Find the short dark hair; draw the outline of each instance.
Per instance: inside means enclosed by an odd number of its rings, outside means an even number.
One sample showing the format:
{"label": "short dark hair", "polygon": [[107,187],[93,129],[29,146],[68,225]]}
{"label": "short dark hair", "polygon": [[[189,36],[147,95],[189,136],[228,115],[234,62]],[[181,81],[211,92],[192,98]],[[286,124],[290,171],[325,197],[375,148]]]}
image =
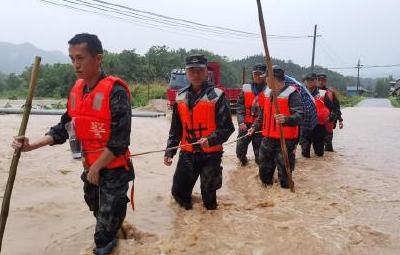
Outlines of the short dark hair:
{"label": "short dark hair", "polygon": [[82,34],[77,34],[71,39],[68,42],[69,45],[75,45],[79,44],[86,43],[86,47],[89,52],[92,56],[95,56],[99,54],[103,54],[103,49],[102,44],[97,35],[86,33],[80,33]]}

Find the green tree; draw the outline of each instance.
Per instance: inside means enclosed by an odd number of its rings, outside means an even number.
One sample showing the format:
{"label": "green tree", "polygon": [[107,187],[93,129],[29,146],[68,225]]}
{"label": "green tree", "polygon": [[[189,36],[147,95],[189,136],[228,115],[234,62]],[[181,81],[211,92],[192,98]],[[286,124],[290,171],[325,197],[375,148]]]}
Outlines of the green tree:
{"label": "green tree", "polygon": [[[70,90],[74,84],[76,77],[74,69],[71,64],[55,64],[51,65],[49,64],[45,64],[40,67],[38,75],[38,79],[36,91],[36,96],[43,97],[60,97],[64,98],[68,96]],[[24,87],[27,88],[30,78],[32,67],[25,70],[20,76],[23,81]]]}
{"label": "green tree", "polygon": [[227,57],[214,54],[214,53],[205,50],[199,49],[193,49],[188,52],[188,56],[190,54],[202,54],[206,56],[208,60],[209,61],[213,61],[217,62],[220,66],[220,70],[221,80],[220,82],[222,86],[229,87],[238,87],[239,83],[236,73],[240,71],[236,70],[234,66],[232,66]]}
{"label": "green tree", "polygon": [[18,76],[14,73],[12,73],[6,78],[5,83],[5,89],[8,90],[15,90],[19,89],[22,83],[22,82],[19,76]]}
{"label": "green tree", "polygon": [[103,66],[102,64],[103,69],[107,74],[119,77],[124,80],[128,82],[134,82],[142,79],[148,74],[147,69],[148,69],[146,65],[145,58],[136,53],[134,48],[133,50],[125,50],[120,53],[110,53],[106,51],[103,58]]}
{"label": "green tree", "polygon": [[0,72],[0,92],[3,92],[6,87],[6,83],[5,81],[7,78],[8,77],[4,74]]}
{"label": "green tree", "polygon": [[182,66],[181,57],[182,59],[180,52],[172,51],[166,46],[152,46],[149,50],[145,55],[146,60],[150,70],[151,77],[147,77],[151,80],[158,80],[167,81],[169,78],[171,70]]}
{"label": "green tree", "polygon": [[[198,53],[203,54],[207,57],[209,61],[216,61],[220,65],[221,71],[221,85],[227,87],[237,87],[241,86],[242,80],[242,69],[246,67],[246,79],[250,81],[252,68],[257,63],[262,63],[266,60],[262,54],[255,55],[237,60],[229,60],[226,56],[222,56],[202,49],[194,49],[190,50],[182,49],[172,50],[164,45],[162,46],[153,46],[143,55],[138,54],[135,49],[125,50],[120,53],[113,53],[106,51],[104,53],[102,66],[106,74],[116,76],[121,78],[129,83],[164,83],[168,81],[172,69],[180,68],[184,68],[186,58],[189,54]],[[70,90],[76,79],[75,73],[71,64],[60,64],[48,65],[42,65],[39,72],[37,94],[38,96],[51,97],[67,97]],[[29,68],[20,75],[13,74],[0,76],[0,92],[17,91],[17,94],[26,93],[30,78],[31,68]],[[347,86],[355,86],[357,81],[355,77],[345,76],[320,66],[315,66],[315,72],[325,72],[328,76],[328,86],[335,88],[341,92],[345,92]],[[285,69],[287,75],[291,76],[300,81],[304,75],[310,71],[310,67],[306,67],[295,64],[290,60],[286,61],[277,59],[272,59],[272,63],[280,66]],[[361,78],[361,84],[373,92],[376,84],[380,95],[385,96],[387,90],[382,83],[377,83],[377,79],[365,79]]]}
{"label": "green tree", "polygon": [[389,87],[390,86],[389,83],[390,79],[388,78],[381,78],[376,82],[375,89],[375,94],[379,97],[383,98],[387,98],[388,97]]}

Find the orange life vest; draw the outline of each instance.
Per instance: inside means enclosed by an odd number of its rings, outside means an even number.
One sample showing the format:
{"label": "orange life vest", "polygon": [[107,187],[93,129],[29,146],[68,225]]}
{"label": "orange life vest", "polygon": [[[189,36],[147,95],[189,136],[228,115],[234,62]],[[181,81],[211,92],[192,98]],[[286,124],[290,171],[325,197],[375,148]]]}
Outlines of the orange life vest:
{"label": "orange life vest", "polygon": [[[262,135],[269,138],[280,139],[279,126],[275,119],[276,111],[272,101],[272,92],[268,87],[264,92],[260,94],[259,98],[259,102],[260,106],[263,110],[263,122]],[[292,93],[296,93],[296,88],[292,86],[288,86],[286,89],[279,94],[277,100],[281,114],[285,116],[291,116],[289,105],[289,97]],[[298,126],[292,127],[287,127],[283,126],[283,131],[285,139],[296,139],[298,136]]]}
{"label": "orange life vest", "polygon": [[318,121],[318,125],[324,125],[328,123],[330,112],[328,108],[327,108],[324,102],[326,91],[324,90],[319,90],[318,94],[314,97],[316,105],[317,117]]}
{"label": "orange life vest", "polygon": [[332,102],[333,100],[333,94],[331,90],[327,88],[328,89],[323,89],[321,90],[325,90],[327,95],[328,95],[328,97]]}
{"label": "orange life vest", "polygon": [[[333,121],[328,121],[325,123],[325,127],[327,131],[327,132],[331,133],[335,127],[335,122]],[[326,90],[325,89],[326,93],[327,94],[329,99],[333,102],[333,94],[331,90],[327,89]]]}
{"label": "orange life vest", "polygon": [[257,97],[252,90],[252,85],[250,84],[243,84],[242,89],[244,97],[245,114],[244,123],[247,124],[253,124],[257,116],[256,115],[256,109],[257,105],[256,102]]}
{"label": "orange life vest", "polygon": [[[91,92],[84,94],[85,81],[82,79],[78,79],[75,84],[70,93],[68,103],[68,113],[70,117],[74,119],[76,130],[75,130],[77,139],[81,142],[82,146],[85,163],[89,166],[93,165],[100,156],[107,145],[111,130],[111,117],[110,106],[109,108],[111,90],[116,82],[124,87],[131,100],[131,95],[127,84],[119,78],[108,76],[100,81]],[[130,152],[128,149],[125,155],[117,156],[107,167],[107,169],[123,166],[128,170],[127,160],[130,156]]]}
{"label": "orange life vest", "polygon": [[[223,91],[217,88],[212,88],[216,96],[214,98],[210,98],[212,91],[205,94],[190,111],[188,104],[188,90],[183,91],[176,96],[176,101],[182,125],[183,133],[180,145],[186,145],[197,141],[201,138],[206,137],[216,131],[215,110],[215,105],[219,98],[223,95]],[[218,145],[207,148],[200,148],[206,153],[222,151],[223,149],[222,145]],[[197,150],[191,145],[181,147],[181,150],[191,152],[199,152],[202,150]]]}

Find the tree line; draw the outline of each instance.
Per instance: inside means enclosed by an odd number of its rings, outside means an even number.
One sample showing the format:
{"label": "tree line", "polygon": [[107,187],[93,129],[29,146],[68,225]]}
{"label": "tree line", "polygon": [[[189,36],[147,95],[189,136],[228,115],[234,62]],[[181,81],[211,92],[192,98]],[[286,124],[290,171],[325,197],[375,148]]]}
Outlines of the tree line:
{"label": "tree line", "polygon": [[[200,53],[205,55],[209,61],[215,61],[219,63],[221,67],[221,85],[228,87],[240,87],[242,82],[242,69],[246,68],[246,80],[249,80],[251,76],[251,69],[254,64],[264,62],[264,58],[261,54],[238,60],[234,60],[230,61],[227,57],[218,55],[208,51],[200,49],[193,49],[189,51],[184,49],[172,50],[165,46],[153,46],[143,55],[136,53],[135,49],[131,50],[125,50],[120,53],[113,53],[105,51],[103,59],[103,69],[107,74],[117,76],[130,83],[136,84],[159,83],[163,84],[167,83],[172,69],[183,68],[186,56],[192,53]],[[71,64],[46,64],[41,66],[38,76],[38,84],[36,94],[39,97],[45,97],[66,98],[76,79],[75,73]],[[30,66],[23,73],[18,75],[13,73],[6,75],[0,73],[0,93],[7,95],[15,95],[20,96],[25,95],[28,87],[31,68]],[[342,75],[336,72],[327,69],[320,66],[316,66],[314,71],[327,73],[329,80],[329,86],[333,87],[342,92],[346,92],[346,86],[356,86],[356,78]],[[279,65],[284,68],[287,74],[301,81],[301,79],[306,73],[310,71],[310,67],[303,67],[292,62],[291,60],[287,61],[277,59],[273,59],[273,64]],[[366,85],[372,89],[376,81],[373,79],[362,79],[362,84]]]}

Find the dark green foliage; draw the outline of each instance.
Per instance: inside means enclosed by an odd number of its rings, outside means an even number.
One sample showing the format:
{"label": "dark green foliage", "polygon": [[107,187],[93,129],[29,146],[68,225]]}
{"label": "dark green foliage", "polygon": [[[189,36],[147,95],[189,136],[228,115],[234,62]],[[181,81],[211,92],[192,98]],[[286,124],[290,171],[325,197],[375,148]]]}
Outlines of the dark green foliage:
{"label": "dark green foliage", "polygon": [[[241,86],[242,78],[242,68],[246,67],[246,75],[247,81],[251,79],[251,71],[254,64],[266,61],[262,55],[256,55],[239,60],[229,61],[228,57],[217,55],[209,51],[198,49],[193,49],[187,52],[185,49],[171,50],[166,46],[152,46],[145,55],[136,54],[135,49],[129,50],[125,50],[120,53],[111,53],[105,50],[103,61],[103,69],[107,74],[116,76],[132,84],[163,83],[167,83],[172,69],[184,67],[186,56],[191,53],[200,53],[205,55],[209,61],[215,61],[219,63],[221,67],[221,85],[228,87],[237,87]],[[39,74],[36,96],[41,97],[45,97],[66,98],[76,79],[73,67],[69,64],[46,64],[41,66]],[[22,74],[18,75],[14,74],[6,75],[0,73],[0,92],[2,97],[17,96],[22,96],[26,95],[31,71],[31,68],[27,68]],[[356,77],[346,77],[336,72],[331,71],[317,65],[314,71],[327,73],[329,80],[329,86],[333,87],[342,92],[345,92],[347,86],[356,85]],[[309,68],[303,67],[293,63],[291,60],[287,61],[273,59],[273,64],[279,65],[285,69],[287,74],[294,77],[300,81],[303,76],[309,71]],[[360,79],[363,86],[372,91],[375,84],[375,79]],[[139,106],[144,103],[138,103]]]}
{"label": "dark green foliage", "polygon": [[397,108],[400,108],[400,96],[393,96],[388,98],[390,99],[390,100],[393,106]]}
{"label": "dark green foliage", "polygon": [[388,97],[389,89],[389,84],[390,80],[393,80],[390,78],[381,78],[376,82],[375,89],[375,95],[378,97],[382,98],[386,98]]}
{"label": "dark green foliage", "polygon": [[[348,76],[344,76],[336,72],[327,69],[320,66],[315,66],[314,71],[316,73],[326,73],[328,77],[328,86],[332,87],[342,92],[346,91],[347,86],[355,86],[357,81],[355,77]],[[247,58],[230,62],[234,67],[236,71],[235,74],[237,78],[241,81],[242,69],[244,66],[246,69],[246,79],[247,81],[251,79],[251,73],[253,65],[260,63],[265,63],[265,57],[262,55],[255,55]],[[297,79],[297,80],[301,82],[303,77],[311,70],[310,67],[303,67],[299,65],[294,63],[290,60],[286,61],[277,59],[272,59],[272,64],[281,66],[285,71],[286,74]],[[361,79],[361,84],[365,86],[368,90],[372,83],[374,83],[375,79]]]}
{"label": "dark green foliage", "polygon": [[166,99],[166,91],[167,87],[166,84],[149,84],[145,85],[141,84],[138,84],[130,86],[130,90],[132,95],[132,102],[131,102],[133,107],[138,107],[145,106],[149,102],[148,97],[148,88],[149,90],[149,99]]}
{"label": "dark green foliage", "polygon": [[242,71],[236,69],[232,64],[232,62],[229,62],[228,58],[223,56],[213,54],[213,53],[204,50],[198,49],[194,49],[190,51],[189,50],[188,54],[192,54],[196,53],[203,54],[207,57],[208,61],[214,61],[219,63],[221,70],[221,80],[220,82],[222,86],[229,87],[239,87],[241,82],[241,77],[240,80],[236,74]]}
{"label": "dark green foliage", "polygon": [[343,96],[339,98],[341,106],[342,107],[352,107],[356,105],[358,103],[364,99],[366,98],[362,96],[353,96],[351,97]]}
{"label": "dark green foliage", "polygon": [[0,73],[0,93],[4,91],[6,86],[6,83],[7,75],[6,75],[2,73]]}

